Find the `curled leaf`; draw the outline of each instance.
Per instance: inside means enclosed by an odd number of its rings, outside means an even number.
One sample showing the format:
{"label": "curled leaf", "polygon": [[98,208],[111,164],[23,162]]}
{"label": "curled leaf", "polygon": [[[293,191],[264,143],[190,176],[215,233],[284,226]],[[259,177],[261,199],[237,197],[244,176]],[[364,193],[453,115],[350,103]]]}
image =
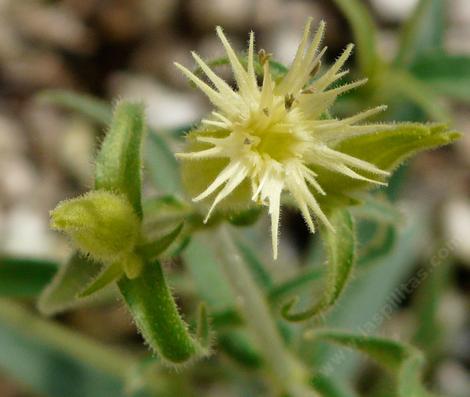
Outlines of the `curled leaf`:
{"label": "curled leaf", "polygon": [[353,219],[348,210],[337,210],[331,213],[330,220],[336,232],[323,228],[322,231],[326,244],[328,255],[328,262],[327,279],[325,288],[322,298],[307,309],[299,312],[293,313],[290,311],[297,302],[297,297],[290,300],[282,309],[282,314],[285,319],[289,321],[303,321],[321,313],[333,306],[336,302],[344,290],[351,275],[355,261],[355,239]]}

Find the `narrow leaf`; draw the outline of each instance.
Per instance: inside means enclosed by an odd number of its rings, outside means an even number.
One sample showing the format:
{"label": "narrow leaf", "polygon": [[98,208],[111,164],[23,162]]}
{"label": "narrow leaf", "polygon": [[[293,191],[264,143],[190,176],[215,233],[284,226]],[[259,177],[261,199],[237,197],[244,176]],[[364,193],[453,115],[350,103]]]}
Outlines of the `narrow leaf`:
{"label": "narrow leaf", "polygon": [[415,348],[409,345],[399,342],[382,338],[363,335],[356,335],[338,331],[330,330],[310,331],[306,337],[318,340],[320,339],[331,342],[356,350],[365,354],[377,362],[396,375],[398,384],[397,388],[399,397],[408,397],[412,396],[420,397],[429,395],[424,389],[422,385],[421,375],[424,359],[419,351]]}
{"label": "narrow leaf", "polygon": [[102,270],[102,265],[79,253],[75,253],[66,264],[61,267],[50,284],[44,289],[39,298],[38,303],[38,308],[43,314],[52,315],[63,311],[86,301],[87,300],[77,298],[78,294],[82,291],[84,285],[88,285],[99,275]]}
{"label": "narrow leaf", "polygon": [[104,124],[108,124],[111,121],[112,113],[109,106],[106,102],[88,95],[75,93],[75,92],[64,90],[46,90],[39,94],[38,99],[45,102],[65,107],[76,111],[83,114],[96,121]]}
{"label": "narrow leaf", "polygon": [[198,340],[203,348],[209,348],[210,344],[210,340],[211,334],[209,317],[207,312],[207,308],[204,303],[200,303],[198,310],[198,316],[197,331],[196,335]]}
{"label": "narrow leaf", "polygon": [[417,79],[410,73],[406,71],[393,71],[387,76],[387,80],[383,89],[389,91],[390,95],[398,95],[416,105],[429,116],[428,117],[435,121],[442,122],[447,122],[452,119],[442,100],[432,88],[432,87]]}
{"label": "narrow leaf", "polygon": [[353,221],[350,213],[346,210],[337,210],[332,213],[330,220],[336,232],[334,232],[322,227],[328,255],[328,265],[326,286],[322,298],[308,309],[295,313],[291,313],[291,310],[298,299],[292,300],[285,305],[282,310],[283,317],[290,321],[302,321],[317,315],[333,306],[341,295],[345,288],[352,272],[355,260],[355,235]]}
{"label": "narrow leaf", "polygon": [[121,262],[115,262],[105,268],[89,286],[83,291],[78,294],[78,298],[83,298],[89,296],[98,291],[104,288],[111,283],[119,279],[123,274],[123,268]]}
{"label": "narrow leaf", "polygon": [[377,66],[380,61],[377,53],[376,44],[376,35],[377,29],[373,19],[365,4],[359,0],[334,0],[334,2],[337,6],[344,14],[351,26],[354,36],[354,40],[357,45],[357,53],[359,68],[362,73],[367,76],[372,76]]}
{"label": "narrow leaf", "polygon": [[434,52],[419,58],[412,66],[411,71],[415,77],[429,85],[438,93],[444,95],[460,100],[470,102],[470,56],[460,55],[451,55],[440,52]]}
{"label": "narrow leaf", "polygon": [[58,269],[57,263],[51,261],[45,260],[22,258],[0,257],[0,296],[5,297],[16,297],[27,298],[36,297],[41,291],[52,279]]}
{"label": "narrow leaf", "polygon": [[[395,246],[397,235],[397,229],[395,226],[382,223],[370,223],[358,222],[358,239],[360,247],[357,261],[359,266],[367,266],[378,262],[382,258],[389,254]],[[372,237],[364,237],[363,235],[373,233]],[[366,230],[364,234],[364,229],[372,229],[372,231]]]}
{"label": "narrow leaf", "polygon": [[155,185],[163,192],[169,194],[174,194],[181,191],[181,187],[179,171],[179,165],[168,143],[162,136],[152,129],[150,129],[149,138],[146,144],[145,150],[147,169]]}
{"label": "narrow leaf", "polygon": [[312,381],[314,388],[319,392],[322,397],[358,397],[357,394],[350,390],[339,381],[330,377],[319,375],[315,375]]}
{"label": "narrow leaf", "polygon": [[138,247],[137,251],[147,259],[150,260],[155,258],[162,254],[175,240],[180,234],[183,228],[184,224],[182,223],[175,228],[167,234],[161,237],[154,241],[146,243]]}
{"label": "narrow leaf", "polygon": [[213,326],[218,329],[223,328],[234,328],[243,324],[243,320],[241,316],[238,311],[234,308],[230,308],[216,312],[211,315],[212,322],[211,320]]}
{"label": "narrow leaf", "polygon": [[324,275],[324,270],[316,268],[305,272],[292,278],[285,281],[274,286],[269,290],[269,298],[271,302],[277,302],[289,295],[297,294],[300,291],[306,288],[311,284],[316,281],[320,280]]}
{"label": "narrow leaf", "polygon": [[404,221],[404,216],[397,208],[382,195],[374,194],[368,194],[368,195],[361,197],[362,204],[354,207],[350,210],[354,215],[362,219],[368,219],[391,225],[398,225]]}
{"label": "narrow leaf", "polygon": [[263,363],[263,359],[259,352],[253,347],[253,343],[249,339],[247,333],[239,329],[234,329],[226,331],[220,333],[217,338],[218,344],[221,350],[234,361],[243,366],[250,369],[257,369],[261,367]]}
{"label": "narrow leaf", "polygon": [[443,48],[445,25],[445,19],[446,13],[445,0],[420,0],[412,16],[407,21],[402,30],[399,49],[395,62],[398,65],[410,65],[423,54]]}
{"label": "narrow leaf", "polygon": [[268,271],[266,270],[264,265],[259,259],[255,253],[248,244],[241,241],[237,239],[236,244],[245,262],[249,267],[252,273],[255,280],[260,287],[266,290],[270,289],[273,285],[273,281]]}
{"label": "narrow leaf", "polygon": [[124,194],[129,200],[137,214],[142,218],[141,189],[141,169],[142,165],[141,156],[141,149],[143,136],[145,129],[144,111],[143,106],[144,105],[122,101],[117,104],[113,116],[113,120],[96,159],[95,180],[95,188]]}

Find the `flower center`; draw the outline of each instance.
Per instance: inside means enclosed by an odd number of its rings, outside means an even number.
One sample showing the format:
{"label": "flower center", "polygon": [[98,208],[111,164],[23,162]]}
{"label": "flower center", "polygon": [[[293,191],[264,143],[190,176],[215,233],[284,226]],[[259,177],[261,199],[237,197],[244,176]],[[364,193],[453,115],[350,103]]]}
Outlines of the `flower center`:
{"label": "flower center", "polygon": [[282,163],[295,158],[302,157],[303,150],[306,138],[301,133],[296,126],[300,117],[299,111],[292,109],[290,112],[283,108],[272,111],[264,110],[259,112],[255,112],[245,121],[238,124],[234,130],[244,135],[243,146],[263,158],[267,157]]}

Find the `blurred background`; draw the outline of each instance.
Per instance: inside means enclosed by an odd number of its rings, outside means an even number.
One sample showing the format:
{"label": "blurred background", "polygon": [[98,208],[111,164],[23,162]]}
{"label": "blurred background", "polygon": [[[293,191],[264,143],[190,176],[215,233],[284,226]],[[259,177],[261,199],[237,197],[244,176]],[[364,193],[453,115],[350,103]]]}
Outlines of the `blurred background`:
{"label": "blurred background", "polygon": [[[307,15],[327,22],[327,60],[332,61],[348,43],[355,41],[351,22],[344,10],[333,1],[229,0],[0,0],[0,254],[4,257],[41,259],[53,269],[55,263],[63,262],[71,252],[66,239],[48,230],[48,213],[59,201],[85,191],[92,185],[93,158],[104,127],[88,116],[57,105],[43,90],[62,89],[85,94],[110,102],[118,98],[142,99],[147,107],[148,123],[175,147],[180,143],[170,141],[177,131],[198,121],[209,108],[205,97],[191,87],[173,65],[174,61],[193,67],[190,51],[195,50],[208,60],[224,55],[214,32],[215,25],[222,25],[237,49],[244,49],[250,29],[256,32],[257,46],[273,53],[276,60],[288,64],[294,54]],[[449,121],[453,128],[463,133],[463,138],[451,147],[423,154],[400,170],[388,195],[410,214],[424,214],[425,223],[409,232],[409,247],[398,237],[387,266],[401,269],[399,274],[377,273],[376,283],[385,282],[411,276],[438,254],[434,248],[442,245],[452,251],[443,258],[445,264],[410,294],[386,323],[386,333],[413,340],[431,356],[426,380],[444,395],[451,397],[468,397],[470,393],[470,302],[470,60],[470,2],[466,0],[420,2],[439,3],[438,13],[421,15],[422,35],[439,35],[439,47],[419,57],[420,44],[405,68],[416,76],[413,94],[406,87],[400,92],[388,91],[379,76],[371,87],[341,101],[338,112],[384,103],[392,104],[384,119],[419,121]],[[121,390],[114,382],[74,362],[77,352],[63,353],[48,349],[47,330],[30,312],[15,314],[15,306],[1,298],[0,303],[0,397],[60,396],[120,396]],[[54,322],[97,341],[139,352],[143,349],[129,317],[119,303],[112,299],[104,304],[81,309],[59,316]],[[364,0],[364,4],[378,27],[377,49],[384,62],[395,66],[403,30],[416,13],[417,0]],[[201,367],[194,376],[200,393],[184,391],[177,395],[257,395],[255,386],[244,392],[236,385],[251,378],[226,357],[215,357],[231,368],[230,376],[222,382],[214,381],[214,367]],[[301,264],[309,260],[312,242],[299,216],[286,212],[281,263],[273,265],[273,272],[291,271],[275,269],[293,261]],[[5,278],[0,284],[0,295],[21,302],[21,307],[34,308],[34,301],[45,280],[19,291]],[[368,386],[377,369],[364,361],[355,361],[349,376],[358,389],[375,396]],[[45,340],[21,332],[30,326],[41,328]],[[182,292],[183,311],[189,281],[175,277]],[[348,65],[357,77],[362,74],[356,54]],[[427,318],[433,325],[420,330],[420,321]],[[167,384],[176,375],[162,369]],[[150,182],[146,188],[148,195],[159,191]],[[448,68],[447,58],[463,61]],[[358,301],[355,310],[360,311],[367,300]],[[26,271],[14,277],[30,277],[31,273]],[[229,69],[219,68],[223,75]]]}

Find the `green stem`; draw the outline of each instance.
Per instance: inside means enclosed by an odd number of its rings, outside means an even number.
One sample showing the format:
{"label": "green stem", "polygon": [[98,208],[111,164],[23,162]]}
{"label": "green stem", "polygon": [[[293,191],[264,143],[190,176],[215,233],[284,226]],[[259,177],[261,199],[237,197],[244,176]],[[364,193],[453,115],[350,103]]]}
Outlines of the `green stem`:
{"label": "green stem", "polygon": [[268,303],[257,286],[241,257],[226,227],[222,226],[214,235],[214,241],[216,252],[220,258],[220,262],[234,291],[240,302],[240,308],[247,324],[257,339],[257,346],[264,356],[265,360],[278,384],[292,397],[312,397],[317,395],[309,385],[309,372],[292,354],[285,346],[273,320]]}
{"label": "green stem", "polygon": [[140,331],[149,345],[163,358],[174,364],[185,362],[194,357],[204,354],[204,348],[189,333],[186,324],[181,317],[163,273],[161,265],[158,261],[145,263],[141,273],[138,278],[132,279],[124,277],[117,283]]}

